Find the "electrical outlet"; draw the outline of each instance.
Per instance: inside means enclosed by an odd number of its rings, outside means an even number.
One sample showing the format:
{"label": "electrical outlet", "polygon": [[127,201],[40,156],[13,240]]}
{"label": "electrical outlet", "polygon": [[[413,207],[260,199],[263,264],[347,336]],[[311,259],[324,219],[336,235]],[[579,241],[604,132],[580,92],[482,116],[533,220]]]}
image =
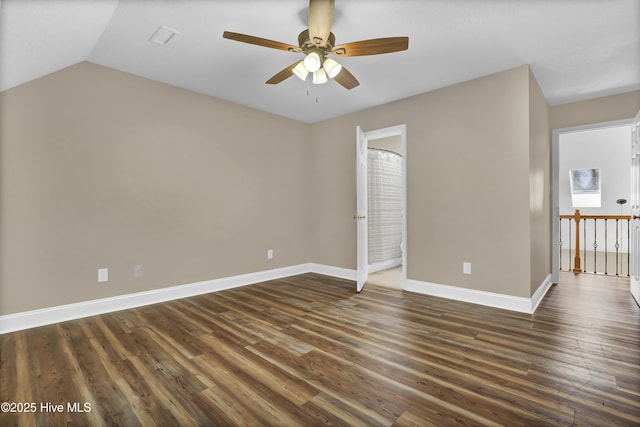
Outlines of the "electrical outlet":
{"label": "electrical outlet", "polygon": [[98,269],[98,282],[100,283],[109,281],[108,280],[108,268],[100,268],[102,269]]}
{"label": "electrical outlet", "polygon": [[273,259],[273,250],[271,249],[270,248],[267,252],[267,258],[269,259]]}
{"label": "electrical outlet", "polygon": [[134,277],[141,277],[143,273],[142,266],[143,265],[135,265],[134,268]]}
{"label": "electrical outlet", "polygon": [[463,274],[471,275],[471,263],[469,262],[463,262]]}

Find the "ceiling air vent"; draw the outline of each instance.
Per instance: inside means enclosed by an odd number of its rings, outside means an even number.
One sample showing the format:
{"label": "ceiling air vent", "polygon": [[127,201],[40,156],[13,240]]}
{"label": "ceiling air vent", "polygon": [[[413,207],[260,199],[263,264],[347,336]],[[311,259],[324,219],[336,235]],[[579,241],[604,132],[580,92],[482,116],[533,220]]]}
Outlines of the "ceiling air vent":
{"label": "ceiling air vent", "polygon": [[149,41],[166,47],[171,40],[178,34],[180,34],[180,32],[163,25],[160,25],[150,38]]}

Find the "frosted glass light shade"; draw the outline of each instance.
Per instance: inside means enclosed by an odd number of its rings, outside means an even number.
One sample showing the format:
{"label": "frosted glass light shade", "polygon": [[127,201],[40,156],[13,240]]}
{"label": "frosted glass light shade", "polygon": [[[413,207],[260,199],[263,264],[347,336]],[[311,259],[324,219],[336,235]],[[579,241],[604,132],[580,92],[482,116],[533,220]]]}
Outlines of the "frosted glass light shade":
{"label": "frosted glass light shade", "polygon": [[304,61],[300,61],[292,70],[294,74],[302,80],[306,80],[307,76],[310,72],[305,68]]}
{"label": "frosted glass light shade", "polygon": [[314,84],[323,84],[327,82],[328,78],[326,72],[321,68],[313,73],[313,80],[312,80]]}
{"label": "frosted glass light shade", "polygon": [[342,65],[337,62],[331,58],[328,58],[324,61],[323,66],[324,69],[328,75],[328,77],[333,79],[336,75],[337,76],[342,69]]}
{"label": "frosted glass light shade", "polygon": [[320,69],[321,65],[321,60],[320,55],[316,52],[309,52],[311,53],[307,54],[304,60],[304,65],[307,71],[310,72],[315,72]]}

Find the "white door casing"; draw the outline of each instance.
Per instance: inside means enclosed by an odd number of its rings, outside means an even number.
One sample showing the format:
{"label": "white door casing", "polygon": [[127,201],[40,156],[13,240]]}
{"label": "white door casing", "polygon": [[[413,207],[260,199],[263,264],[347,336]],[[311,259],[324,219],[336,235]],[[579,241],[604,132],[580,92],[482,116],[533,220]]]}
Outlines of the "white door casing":
{"label": "white door casing", "polygon": [[551,244],[552,260],[551,282],[557,284],[559,280],[560,265],[559,261],[560,253],[559,243],[560,239],[559,220],[560,211],[559,182],[560,145],[563,135],[584,131],[588,131],[602,129],[610,127],[625,126],[630,124],[630,119],[622,119],[612,121],[555,129],[552,130],[552,158],[551,162],[552,166],[551,177],[552,181],[551,196],[552,234]]}
{"label": "white door casing", "polygon": [[402,192],[401,197],[402,219],[402,285],[403,289],[407,280],[407,256],[408,252],[407,237],[407,148],[406,123],[364,133],[358,125],[356,132],[357,183],[357,212],[354,218],[357,222],[357,291],[361,292],[368,277],[368,237],[367,204],[368,197],[367,188],[367,181],[368,147],[369,141],[396,136],[400,136],[401,140],[402,170]]}
{"label": "white door casing", "polygon": [[362,129],[358,126],[356,130],[357,150],[356,156],[357,160],[357,165],[356,169],[357,173],[357,187],[356,214],[354,217],[357,223],[357,292],[361,292],[368,277],[368,240],[367,217],[368,194],[367,193],[367,155],[368,141]]}
{"label": "white door casing", "polygon": [[630,223],[630,240],[629,244],[630,258],[630,291],[636,301],[640,306],[640,110],[631,124],[631,148],[630,152],[631,162],[631,211],[632,219]]}

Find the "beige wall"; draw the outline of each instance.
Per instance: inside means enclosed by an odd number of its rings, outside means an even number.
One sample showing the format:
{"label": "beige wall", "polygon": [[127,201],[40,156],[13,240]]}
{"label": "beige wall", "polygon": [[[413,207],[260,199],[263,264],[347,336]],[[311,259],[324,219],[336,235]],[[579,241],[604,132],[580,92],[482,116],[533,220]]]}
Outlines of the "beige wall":
{"label": "beige wall", "polygon": [[[88,63],[82,63],[0,94],[1,119],[0,150],[0,315],[299,264],[310,261],[307,219],[311,212],[308,125]],[[109,283],[97,284],[97,268],[109,267]],[[143,278],[133,279],[134,264],[143,264]],[[266,249],[274,249],[274,260],[266,260]]]}
{"label": "beige wall", "polygon": [[390,136],[392,137],[381,138],[369,141],[368,142],[368,147],[373,148],[385,150],[394,152],[398,154],[402,154],[402,140],[400,136]]}
{"label": "beige wall", "polygon": [[[0,94],[0,315],[310,262],[354,269],[356,264],[355,195],[355,126],[368,131],[405,123],[408,127],[408,278],[529,298],[549,272],[549,129],[632,117],[640,107],[640,91],[549,108],[527,65],[313,125],[308,125],[91,64],[82,63]],[[97,268],[109,267],[110,282],[97,285]],[[135,263],[145,266],[142,279],[132,278]],[[473,275],[462,275],[462,261],[471,261]],[[275,259],[266,260],[266,249],[275,249]]]}
{"label": "beige wall", "polygon": [[533,74],[530,71],[529,86],[529,93],[530,159],[529,163],[530,185],[530,212],[531,274],[530,291],[531,295],[535,292],[551,271],[551,133],[549,118],[549,108],[545,98]]}
{"label": "beige wall", "polygon": [[[527,224],[530,215],[529,138],[529,68],[524,66],[313,125],[313,157],[329,154],[325,162],[316,163],[312,174],[314,195],[317,201],[310,239],[315,245],[313,257],[316,262],[355,269],[356,231],[352,217],[355,211],[355,128],[358,124],[366,131],[406,123],[408,130],[407,164],[408,194],[408,278],[417,280],[524,297],[531,296],[530,287],[530,230]],[[472,275],[462,275],[462,261],[472,262]]]}
{"label": "beige wall", "polygon": [[633,91],[624,93],[572,103],[550,107],[550,125],[551,129],[559,129],[578,126],[602,123],[624,119],[632,119],[640,109],[640,91]]}

